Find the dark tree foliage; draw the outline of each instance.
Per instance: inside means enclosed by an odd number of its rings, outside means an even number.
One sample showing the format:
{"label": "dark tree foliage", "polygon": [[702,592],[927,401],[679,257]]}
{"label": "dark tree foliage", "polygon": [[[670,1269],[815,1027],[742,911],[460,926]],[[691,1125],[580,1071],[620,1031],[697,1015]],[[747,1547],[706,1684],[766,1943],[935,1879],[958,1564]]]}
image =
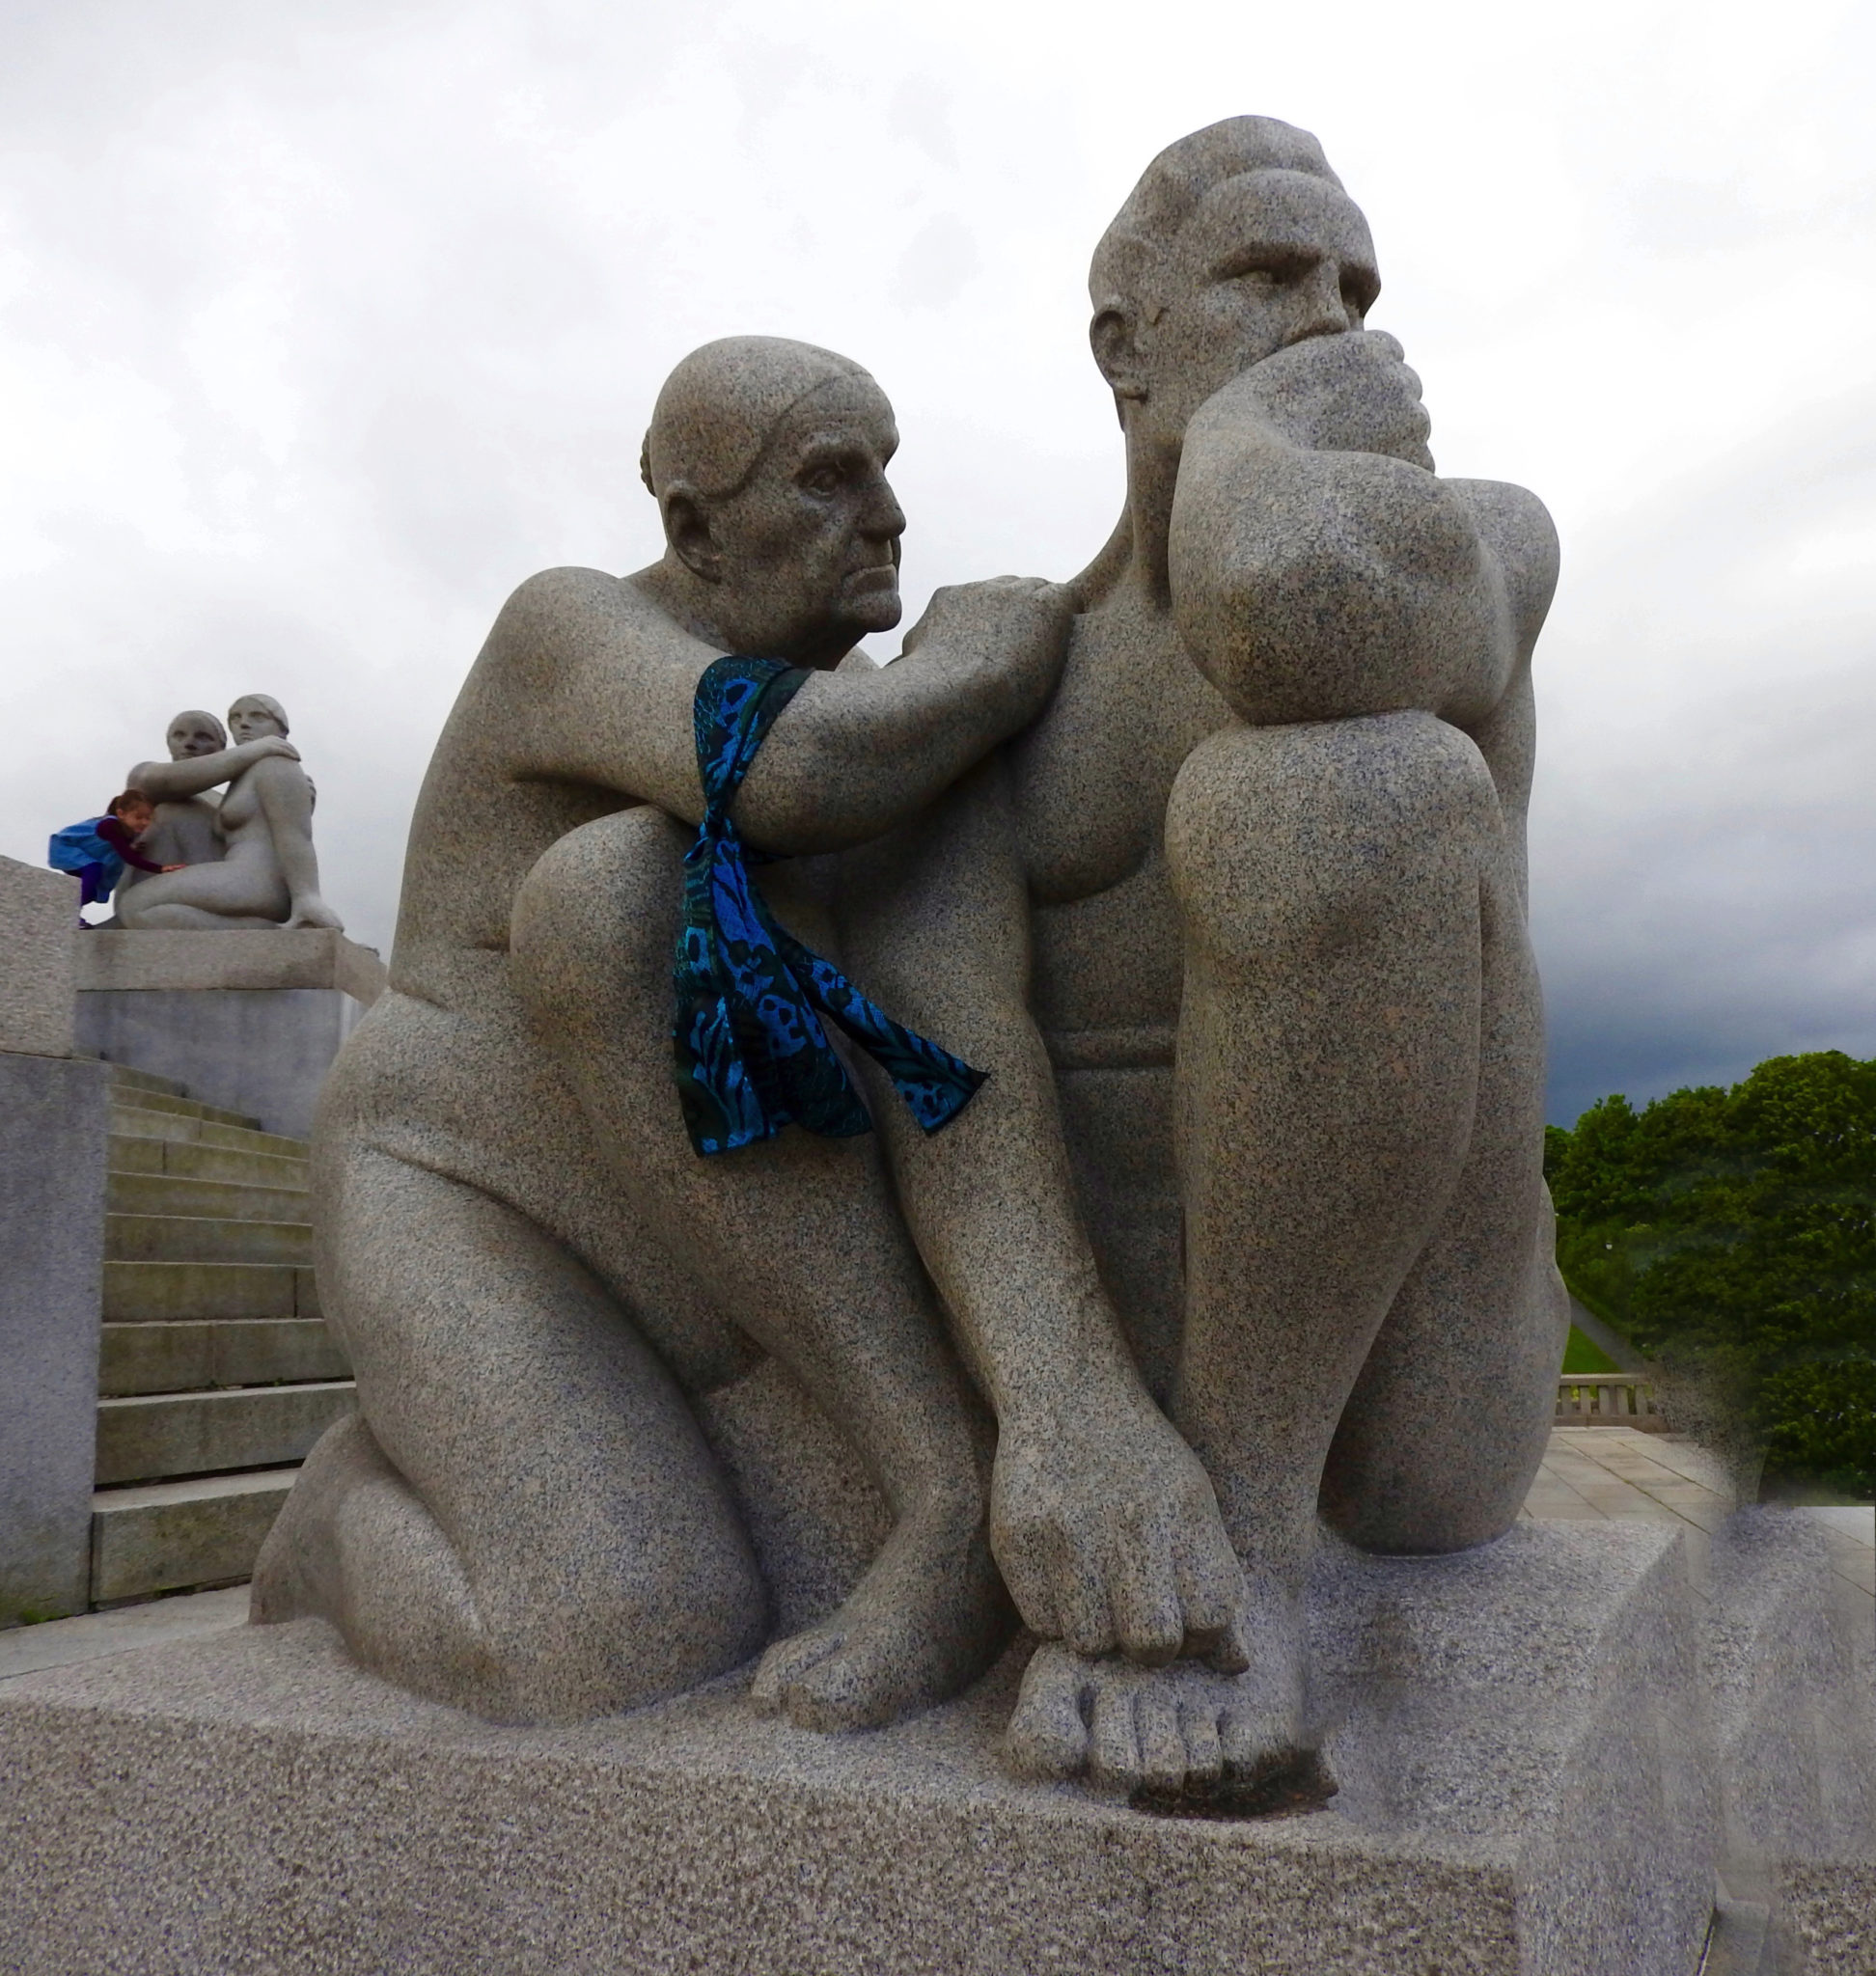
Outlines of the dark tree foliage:
{"label": "dark tree foliage", "polygon": [[1637,1112],[1617,1094],[1585,1112],[1574,1130],[1549,1129],[1545,1166],[1559,1210],[1559,1264],[1574,1292],[1647,1353],[1712,1366],[1742,1395],[1767,1441],[1767,1473],[1863,1496],[1876,1496],[1876,1064],[1829,1052],[1768,1059],[1735,1087],[1682,1089]]}

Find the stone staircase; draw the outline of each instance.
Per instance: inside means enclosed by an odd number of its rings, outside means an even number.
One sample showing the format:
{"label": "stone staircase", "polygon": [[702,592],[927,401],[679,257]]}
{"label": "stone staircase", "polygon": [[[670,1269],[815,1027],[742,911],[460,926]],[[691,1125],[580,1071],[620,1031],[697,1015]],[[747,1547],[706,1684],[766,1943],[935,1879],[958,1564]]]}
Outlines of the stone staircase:
{"label": "stone staircase", "polygon": [[113,1065],[91,1597],[94,1607],[245,1579],[303,1456],[328,1425],[355,1404],[346,1363],[320,1318],[311,1261],[306,1143],[259,1130],[255,1120],[188,1099],[172,1081]]}

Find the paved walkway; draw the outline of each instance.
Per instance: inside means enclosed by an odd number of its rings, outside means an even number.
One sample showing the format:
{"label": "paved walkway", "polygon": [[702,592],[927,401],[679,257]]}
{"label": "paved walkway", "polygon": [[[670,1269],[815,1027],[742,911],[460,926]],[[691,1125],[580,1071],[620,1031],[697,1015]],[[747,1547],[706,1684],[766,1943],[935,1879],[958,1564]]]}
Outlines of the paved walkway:
{"label": "paved walkway", "polygon": [[[1680,1523],[1702,1534],[1692,1546],[1697,1560],[1705,1539],[1729,1513],[1723,1474],[1712,1455],[1681,1438],[1613,1427],[1556,1429],[1522,1515],[1537,1521],[1635,1520]],[[1821,1523],[1835,1572],[1868,1600],[1876,1601],[1876,1507],[1813,1508],[1799,1512]]]}
{"label": "paved walkway", "polygon": [[[1642,1520],[1681,1523],[1691,1529],[1697,1572],[1706,1538],[1728,1513],[1723,1478],[1711,1455],[1676,1437],[1610,1427],[1557,1429],[1522,1515],[1537,1521]],[[41,1669],[228,1629],[245,1622],[248,1593],[245,1585],[168,1599],[0,1633],[0,1681]],[[1867,1601],[1876,1601],[1876,1510],[1866,1507],[1805,1511],[1823,1524],[1835,1573]]]}

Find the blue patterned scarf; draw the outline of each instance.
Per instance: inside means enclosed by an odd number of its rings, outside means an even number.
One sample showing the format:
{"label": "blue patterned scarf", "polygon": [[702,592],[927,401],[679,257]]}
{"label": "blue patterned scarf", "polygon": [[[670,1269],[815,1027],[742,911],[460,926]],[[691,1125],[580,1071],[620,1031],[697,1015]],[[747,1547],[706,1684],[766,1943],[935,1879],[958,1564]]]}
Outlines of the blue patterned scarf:
{"label": "blue patterned scarf", "polygon": [[766,734],[809,674],[771,659],[731,656],[715,661],[701,678],[694,702],[694,731],[706,809],[697,840],[686,855],[682,924],[675,953],[675,1069],[685,1121],[698,1153],[718,1154],[774,1137],[790,1121],[828,1138],[869,1131],[870,1119],[819,1019],[828,1016],[885,1069],[922,1129],[933,1134],[958,1114],[986,1076],[886,1016],[836,969],[778,927],[749,878],[745,849],[728,812]]}

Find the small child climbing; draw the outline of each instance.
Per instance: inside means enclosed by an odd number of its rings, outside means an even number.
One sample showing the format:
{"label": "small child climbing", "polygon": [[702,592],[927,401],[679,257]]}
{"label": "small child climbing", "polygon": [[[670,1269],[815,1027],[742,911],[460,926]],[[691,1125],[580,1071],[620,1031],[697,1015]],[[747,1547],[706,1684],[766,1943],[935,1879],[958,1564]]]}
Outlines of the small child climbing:
{"label": "small child climbing", "polygon": [[104,814],[68,826],[50,837],[47,859],[52,867],[77,875],[81,881],[80,908],[108,899],[128,864],[147,872],[167,872],[183,868],[179,864],[164,864],[148,860],[137,848],[137,840],[153,822],[153,808],[149,798],[137,790],[126,790],[113,799]]}

